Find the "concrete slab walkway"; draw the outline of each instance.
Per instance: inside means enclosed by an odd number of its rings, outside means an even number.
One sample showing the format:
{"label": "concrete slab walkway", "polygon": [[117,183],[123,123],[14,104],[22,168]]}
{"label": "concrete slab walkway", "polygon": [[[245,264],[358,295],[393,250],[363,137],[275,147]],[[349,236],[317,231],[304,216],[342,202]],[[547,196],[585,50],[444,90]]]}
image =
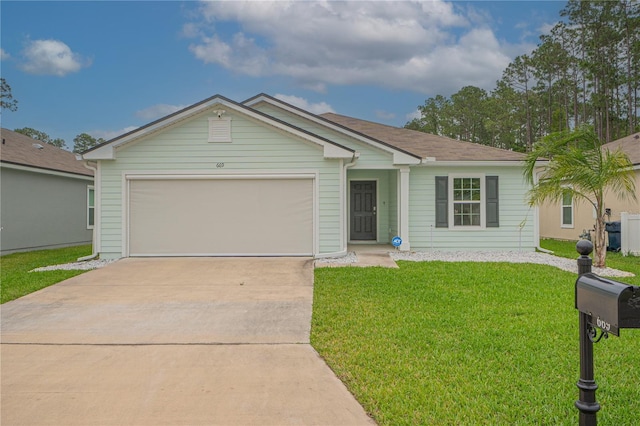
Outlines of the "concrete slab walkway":
{"label": "concrete slab walkway", "polygon": [[355,256],[355,261],[350,263],[342,262],[330,262],[316,261],[315,266],[318,267],[374,267],[399,268],[391,256],[390,253],[396,250],[393,246],[384,244],[353,244],[348,246],[347,252]]}
{"label": "concrete slab walkway", "polygon": [[341,425],[375,424],[309,344],[313,281],[313,260],[290,258],[170,258],[166,259],[124,259],[104,268],[81,275],[1,306],[1,424],[84,425],[154,425],[158,424],[213,425]]}
{"label": "concrete slab walkway", "polygon": [[388,253],[362,252],[356,252],[356,254],[358,261],[351,266],[364,267],[376,266],[390,268],[399,268],[395,262]]}

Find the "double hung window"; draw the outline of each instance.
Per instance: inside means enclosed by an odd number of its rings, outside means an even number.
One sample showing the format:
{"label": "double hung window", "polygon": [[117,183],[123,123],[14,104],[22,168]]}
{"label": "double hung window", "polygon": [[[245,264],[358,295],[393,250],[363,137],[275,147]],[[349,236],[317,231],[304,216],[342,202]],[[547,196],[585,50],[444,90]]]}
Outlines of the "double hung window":
{"label": "double hung window", "polygon": [[95,191],[93,186],[88,186],[87,189],[87,229],[93,229],[95,221]]}
{"label": "double hung window", "polygon": [[435,224],[436,228],[463,229],[481,229],[495,227],[499,227],[499,181],[498,176],[486,176],[482,174],[455,174],[457,175],[435,176]]}
{"label": "double hung window", "polygon": [[478,177],[453,177],[453,195],[452,199],[453,221],[453,226],[481,226],[481,206],[482,200],[481,179]]}
{"label": "double hung window", "polygon": [[573,228],[573,197],[571,191],[565,190],[562,195],[561,210],[561,227],[566,228]]}

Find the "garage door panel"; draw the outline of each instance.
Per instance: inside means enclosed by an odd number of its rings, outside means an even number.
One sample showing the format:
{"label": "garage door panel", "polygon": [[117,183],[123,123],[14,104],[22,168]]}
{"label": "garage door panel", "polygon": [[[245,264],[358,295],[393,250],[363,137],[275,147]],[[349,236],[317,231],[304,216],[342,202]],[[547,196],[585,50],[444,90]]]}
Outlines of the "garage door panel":
{"label": "garage door panel", "polygon": [[129,247],[130,255],[213,255],[217,254],[240,255],[281,255],[286,254],[311,255],[313,251],[313,179],[170,179],[164,180],[130,180]]}

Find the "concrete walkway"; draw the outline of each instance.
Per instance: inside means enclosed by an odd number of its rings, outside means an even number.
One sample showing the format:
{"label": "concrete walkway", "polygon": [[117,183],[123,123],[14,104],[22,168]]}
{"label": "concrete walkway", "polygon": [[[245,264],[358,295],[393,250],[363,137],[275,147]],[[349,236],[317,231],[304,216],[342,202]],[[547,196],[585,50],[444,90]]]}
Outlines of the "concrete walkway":
{"label": "concrete walkway", "polygon": [[395,261],[391,258],[390,253],[396,250],[393,246],[382,244],[352,244],[348,246],[347,252],[354,254],[356,261],[351,263],[337,262],[316,261],[315,266],[320,268],[325,267],[372,267],[399,268]]}
{"label": "concrete walkway", "polygon": [[125,259],[5,304],[1,308],[2,343],[1,348],[1,425],[8,425],[322,425],[369,425],[374,423],[310,345],[309,338],[313,289],[313,265],[310,259],[282,258],[170,258],[166,259]]}

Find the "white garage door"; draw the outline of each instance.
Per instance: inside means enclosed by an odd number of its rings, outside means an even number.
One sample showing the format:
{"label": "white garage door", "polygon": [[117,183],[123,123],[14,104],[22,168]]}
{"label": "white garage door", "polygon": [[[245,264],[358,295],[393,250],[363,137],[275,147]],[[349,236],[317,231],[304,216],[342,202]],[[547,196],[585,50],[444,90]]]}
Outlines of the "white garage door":
{"label": "white garage door", "polygon": [[129,181],[129,256],[162,255],[313,255],[313,180],[308,178],[264,179],[133,179]]}

